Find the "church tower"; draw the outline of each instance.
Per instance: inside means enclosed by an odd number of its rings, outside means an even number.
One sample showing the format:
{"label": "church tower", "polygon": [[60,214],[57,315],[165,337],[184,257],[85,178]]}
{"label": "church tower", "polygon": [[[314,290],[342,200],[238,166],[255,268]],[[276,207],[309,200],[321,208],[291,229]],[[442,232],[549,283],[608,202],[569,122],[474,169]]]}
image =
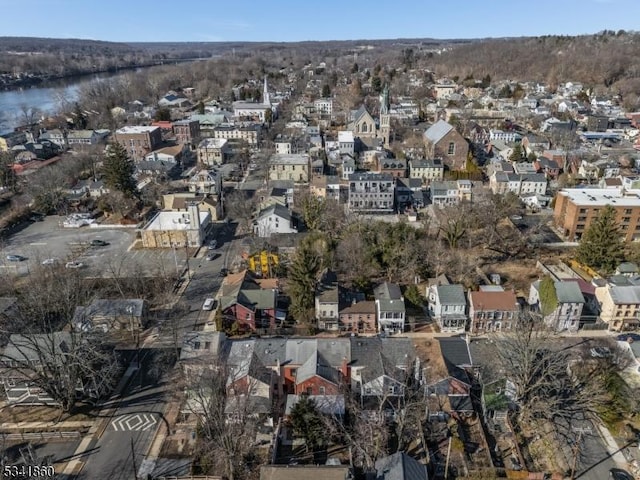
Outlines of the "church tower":
{"label": "church tower", "polygon": [[389,91],[388,84],[385,84],[383,91],[380,97],[380,135],[383,139],[385,148],[389,146],[390,136],[390,108]]}
{"label": "church tower", "polygon": [[271,107],[270,95],[269,94],[267,82],[267,78],[266,74],[264,78],[263,95],[263,104],[267,106]]}

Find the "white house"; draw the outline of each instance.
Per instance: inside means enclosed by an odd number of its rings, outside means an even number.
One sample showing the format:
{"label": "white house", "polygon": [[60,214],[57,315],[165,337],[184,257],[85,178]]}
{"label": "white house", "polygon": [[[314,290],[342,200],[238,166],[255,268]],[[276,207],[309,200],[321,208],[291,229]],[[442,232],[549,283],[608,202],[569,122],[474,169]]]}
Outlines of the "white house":
{"label": "white house", "polygon": [[323,115],[327,115],[331,116],[333,112],[333,102],[332,98],[321,98],[314,101],[314,108],[316,113]]}
{"label": "white house", "polygon": [[267,238],[276,233],[296,233],[297,229],[293,226],[291,214],[286,207],[279,203],[275,203],[260,212],[254,223],[254,232],[258,237]]}
{"label": "white house", "polygon": [[354,154],[354,150],[355,146],[353,133],[350,131],[338,131],[338,147],[341,154],[347,154],[353,156]]}
{"label": "white house", "polygon": [[374,292],[376,307],[377,324],[379,332],[394,333],[400,333],[404,332],[405,320],[405,307],[404,298],[398,285],[385,282],[376,288]]}
{"label": "white house", "polygon": [[409,161],[410,178],[415,178],[420,179],[424,184],[428,184],[434,181],[442,181],[444,177],[444,166],[441,159],[418,159]]}
{"label": "white house", "polygon": [[514,131],[506,131],[494,129],[491,129],[489,135],[490,141],[500,140],[507,143],[520,141],[522,139],[522,135]]}
{"label": "white house", "polygon": [[222,190],[222,178],[216,171],[203,169],[194,174],[189,180],[189,191],[196,193],[210,193],[219,194]]}
{"label": "white house", "polygon": [[495,172],[490,177],[490,188],[494,194],[502,194],[511,192],[517,195],[530,194],[534,194],[545,195],[547,188],[547,180],[544,174],[540,173],[521,175],[515,173]]}
{"label": "white house", "polygon": [[463,285],[431,285],[427,291],[429,316],[437,322],[443,332],[461,333],[465,331],[467,320],[467,301]]}
{"label": "white house", "polygon": [[[544,320],[547,325],[557,331],[564,331],[577,332],[585,301],[584,297],[577,282],[571,281],[554,281],[555,294],[557,299],[556,305],[551,312],[544,316]],[[528,302],[529,304],[537,307],[543,311],[547,308],[551,309],[553,306],[544,307],[541,305],[540,292],[540,280],[532,282]]]}

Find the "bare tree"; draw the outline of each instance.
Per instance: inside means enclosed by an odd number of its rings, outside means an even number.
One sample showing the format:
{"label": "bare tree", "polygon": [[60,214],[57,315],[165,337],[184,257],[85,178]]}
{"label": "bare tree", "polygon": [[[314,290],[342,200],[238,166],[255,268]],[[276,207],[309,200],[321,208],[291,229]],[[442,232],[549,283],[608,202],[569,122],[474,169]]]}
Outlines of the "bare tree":
{"label": "bare tree", "polygon": [[199,429],[201,433],[199,455],[201,465],[204,469],[222,473],[230,480],[237,480],[243,477],[245,472],[245,464],[250,455],[255,436],[257,424],[249,394],[252,390],[250,381],[245,388],[228,388],[233,379],[233,370],[222,361],[209,359],[206,363],[192,370],[193,375],[185,380],[190,383],[186,389],[187,394],[185,409],[197,417]]}

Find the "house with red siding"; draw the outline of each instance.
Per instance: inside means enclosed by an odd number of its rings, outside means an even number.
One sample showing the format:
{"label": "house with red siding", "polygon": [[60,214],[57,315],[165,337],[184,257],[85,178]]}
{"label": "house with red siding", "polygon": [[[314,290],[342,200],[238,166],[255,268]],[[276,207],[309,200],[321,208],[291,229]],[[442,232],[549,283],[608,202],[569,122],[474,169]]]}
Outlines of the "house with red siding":
{"label": "house with red siding", "polygon": [[240,273],[226,276],[221,289],[220,305],[225,323],[229,324],[236,322],[241,329],[252,331],[259,329],[275,328],[278,320],[284,320],[286,313],[277,311],[277,298],[278,292],[277,288],[264,288],[247,270]]}

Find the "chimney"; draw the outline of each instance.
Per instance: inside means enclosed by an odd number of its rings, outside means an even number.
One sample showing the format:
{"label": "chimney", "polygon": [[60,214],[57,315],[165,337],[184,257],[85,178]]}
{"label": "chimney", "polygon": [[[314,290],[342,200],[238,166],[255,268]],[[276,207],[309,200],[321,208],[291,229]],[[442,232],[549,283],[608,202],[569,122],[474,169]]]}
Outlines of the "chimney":
{"label": "chimney", "polygon": [[348,382],[349,380],[349,370],[348,361],[346,357],[343,357],[341,367],[341,371],[343,379]]}

